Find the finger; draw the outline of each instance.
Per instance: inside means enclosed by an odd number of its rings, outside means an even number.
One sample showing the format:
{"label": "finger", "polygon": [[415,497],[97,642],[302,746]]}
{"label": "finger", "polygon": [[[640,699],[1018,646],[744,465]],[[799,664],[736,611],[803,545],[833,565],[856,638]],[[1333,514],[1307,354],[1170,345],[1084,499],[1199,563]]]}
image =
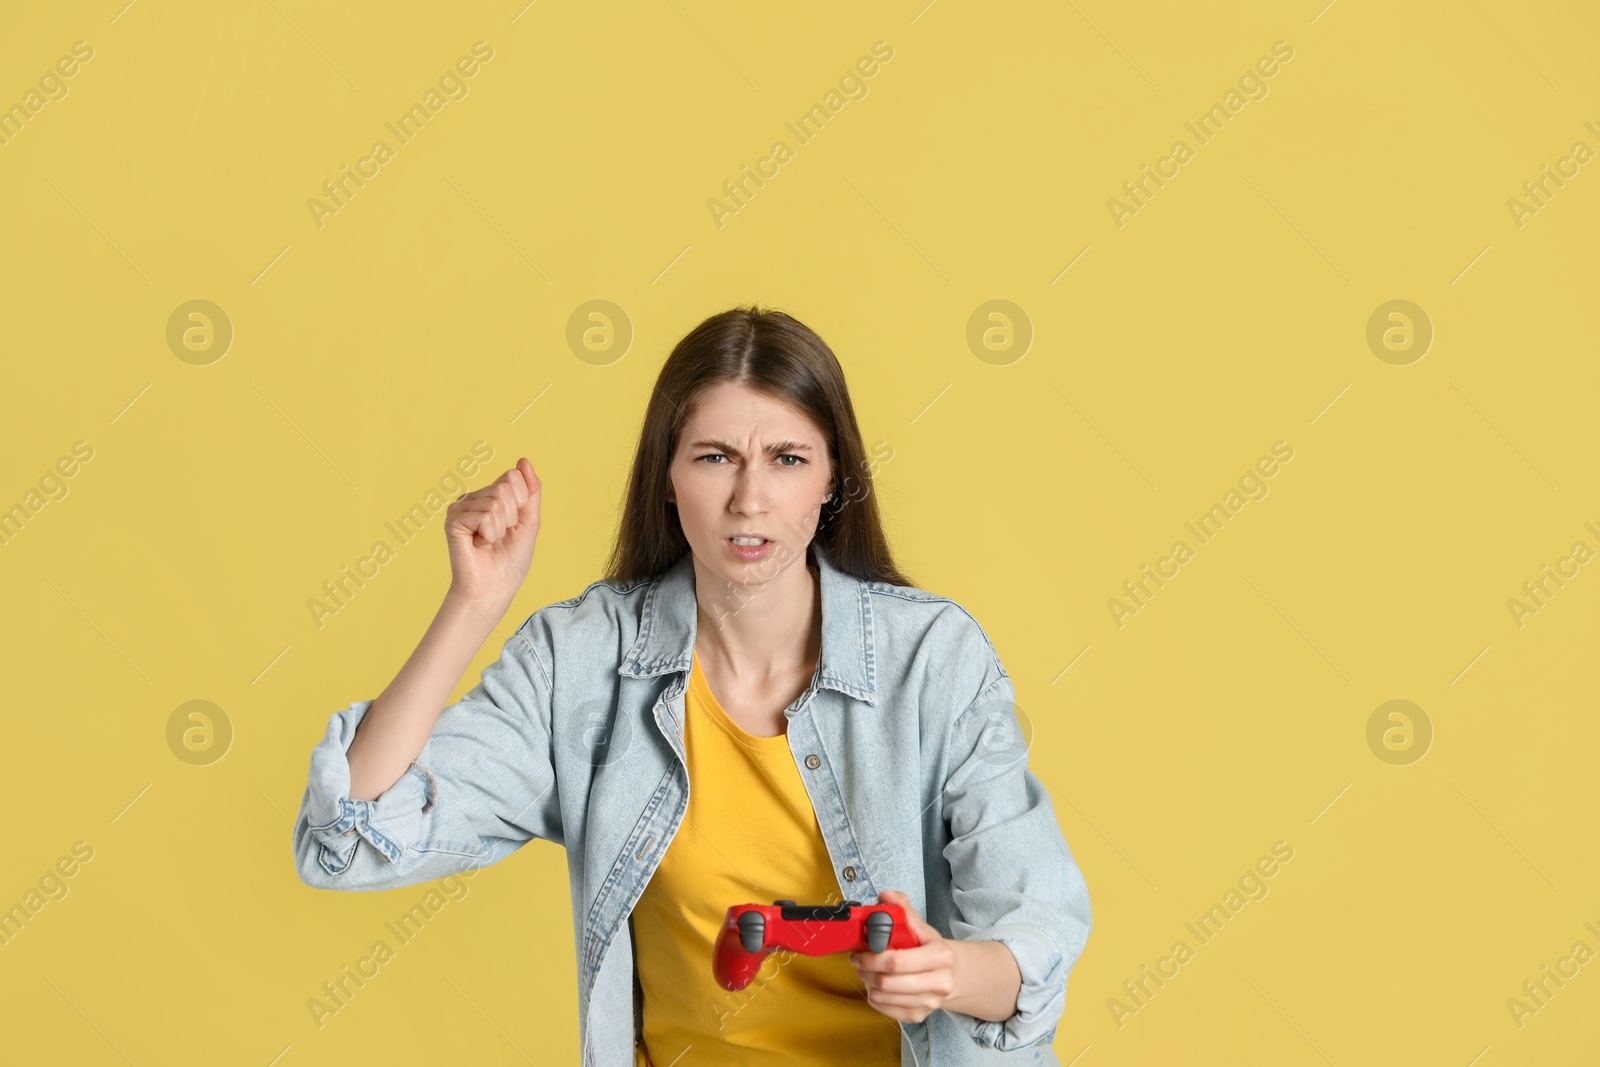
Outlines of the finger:
{"label": "finger", "polygon": [[503,519],[494,502],[489,499],[480,498],[476,500],[463,500],[452,506],[455,510],[450,520],[464,533],[477,535],[481,540],[474,539],[474,544],[481,546],[496,541],[504,530]]}
{"label": "finger", "polygon": [[869,988],[875,1001],[905,1004],[914,999],[924,1000],[931,995],[947,995],[949,984],[948,976],[933,974],[919,974],[903,976],[876,976]]}
{"label": "finger", "polygon": [[881,1009],[920,1009],[930,1011],[938,1006],[935,989],[907,994],[898,994],[875,991],[870,999],[874,1007]]}
{"label": "finger", "polygon": [[869,986],[875,1000],[891,1000],[896,997],[908,997],[931,992],[934,988],[934,984],[929,974],[920,973],[911,975],[874,975]]}
{"label": "finger", "polygon": [[459,511],[480,511],[492,508],[494,499],[493,487],[491,486],[464,494],[449,506]]}
{"label": "finger", "polygon": [[891,949],[881,953],[858,951],[851,954],[851,961],[860,971],[881,974],[908,974],[939,969],[949,964],[948,946],[925,944],[914,948]]}
{"label": "finger", "polygon": [[532,517],[537,511],[540,502],[542,486],[530,462],[525,456],[519,459],[517,469],[522,475],[524,486],[527,492],[520,502],[523,517]]}
{"label": "finger", "polygon": [[519,469],[514,467],[502,474],[498,481],[506,484],[511,490],[511,500],[514,507],[520,509],[528,494],[528,486]]}
{"label": "finger", "polygon": [[866,998],[876,1010],[897,1018],[914,1020],[936,1008],[948,997],[937,984],[913,991],[887,990],[875,984],[868,988]]}
{"label": "finger", "polygon": [[470,518],[474,526],[482,521],[482,516],[498,514],[500,509],[494,498],[478,497],[460,500],[450,505],[450,515],[452,519],[465,522]]}
{"label": "finger", "polygon": [[906,917],[910,928],[917,936],[919,941],[926,943],[932,940],[942,939],[942,935],[925,921],[911,903],[907,895],[899,890],[886,890],[879,893],[880,902],[900,906]]}
{"label": "finger", "polygon": [[466,493],[457,498],[456,502],[488,501],[497,509],[501,509],[508,526],[520,508],[522,500],[515,494],[526,486],[513,484],[513,480],[520,483],[522,479],[515,474],[513,469],[504,473],[493,482],[483,488]]}
{"label": "finger", "polygon": [[502,521],[498,513],[492,510],[486,510],[479,513],[480,519],[474,528],[475,536],[474,543],[480,547],[493,544],[499,540],[503,531],[502,526]]}
{"label": "finger", "polygon": [[495,483],[494,501],[504,527],[508,529],[515,524],[518,514],[519,507],[515,499],[515,491],[509,481]]}

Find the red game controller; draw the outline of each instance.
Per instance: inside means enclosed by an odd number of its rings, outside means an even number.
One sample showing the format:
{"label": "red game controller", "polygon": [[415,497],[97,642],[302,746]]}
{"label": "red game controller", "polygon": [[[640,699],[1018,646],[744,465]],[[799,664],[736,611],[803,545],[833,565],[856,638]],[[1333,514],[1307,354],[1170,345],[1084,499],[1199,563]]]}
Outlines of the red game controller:
{"label": "red game controller", "polygon": [[811,956],[866,950],[876,953],[889,949],[912,948],[921,944],[899,905],[887,904],[862,905],[859,901],[847,900],[837,906],[799,905],[789,900],[778,900],[772,905],[746,904],[729,907],[713,951],[713,972],[720,986],[734,992],[748,985],[770,951],[787,950]]}

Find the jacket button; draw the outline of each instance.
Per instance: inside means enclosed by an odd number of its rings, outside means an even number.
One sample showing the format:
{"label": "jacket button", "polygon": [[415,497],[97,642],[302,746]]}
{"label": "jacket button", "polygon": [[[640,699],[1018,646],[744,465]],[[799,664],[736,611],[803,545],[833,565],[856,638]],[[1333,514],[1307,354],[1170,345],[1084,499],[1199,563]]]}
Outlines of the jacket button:
{"label": "jacket button", "polygon": [[843,875],[847,881],[854,881],[856,878],[856,870],[854,866],[847,866],[843,871]]}
{"label": "jacket button", "polygon": [[805,759],[805,764],[810,769],[817,769],[820,765],[820,759],[816,754],[810,754]]}

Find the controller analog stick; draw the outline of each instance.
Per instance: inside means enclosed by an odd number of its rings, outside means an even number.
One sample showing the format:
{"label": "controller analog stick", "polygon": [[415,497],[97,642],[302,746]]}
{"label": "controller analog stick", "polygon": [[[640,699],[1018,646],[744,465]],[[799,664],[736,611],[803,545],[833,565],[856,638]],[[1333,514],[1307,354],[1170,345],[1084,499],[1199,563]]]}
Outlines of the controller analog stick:
{"label": "controller analog stick", "polygon": [[874,953],[880,953],[886,950],[890,942],[894,924],[894,919],[888,912],[871,912],[865,920],[867,943],[869,950]]}

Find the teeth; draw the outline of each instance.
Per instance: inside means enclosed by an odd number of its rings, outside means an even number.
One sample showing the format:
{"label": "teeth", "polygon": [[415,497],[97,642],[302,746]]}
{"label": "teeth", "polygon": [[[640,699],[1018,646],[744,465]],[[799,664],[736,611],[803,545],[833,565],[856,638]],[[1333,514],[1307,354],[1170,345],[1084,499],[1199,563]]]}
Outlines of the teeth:
{"label": "teeth", "polygon": [[757,538],[734,537],[730,539],[736,544],[748,546],[756,546],[765,543],[765,539]]}

